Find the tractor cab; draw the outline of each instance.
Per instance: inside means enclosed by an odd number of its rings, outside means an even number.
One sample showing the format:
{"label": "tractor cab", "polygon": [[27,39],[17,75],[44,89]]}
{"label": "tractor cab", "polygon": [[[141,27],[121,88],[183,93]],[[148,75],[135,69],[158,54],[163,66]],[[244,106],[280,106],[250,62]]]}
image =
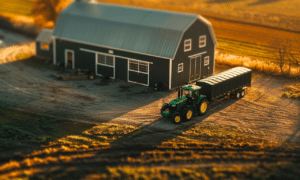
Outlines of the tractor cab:
{"label": "tractor cab", "polygon": [[188,85],[183,86],[179,89],[178,90],[178,98],[183,97],[195,99],[195,98],[199,97],[199,90],[202,88],[196,85],[192,85],[188,84]]}

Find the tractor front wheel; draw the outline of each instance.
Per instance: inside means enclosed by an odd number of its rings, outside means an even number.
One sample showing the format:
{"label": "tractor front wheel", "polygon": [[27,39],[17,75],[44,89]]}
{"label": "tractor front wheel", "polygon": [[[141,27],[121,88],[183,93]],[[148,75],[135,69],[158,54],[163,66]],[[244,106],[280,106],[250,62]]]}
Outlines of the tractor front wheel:
{"label": "tractor front wheel", "polygon": [[208,103],[207,99],[204,99],[199,103],[198,108],[198,112],[200,116],[201,114],[201,116],[206,114],[206,113],[208,109]]}
{"label": "tractor front wheel", "polygon": [[183,115],[184,120],[189,121],[187,120],[191,120],[194,115],[194,110],[192,108],[188,108],[184,110]]}
{"label": "tractor front wheel", "polygon": [[177,124],[181,123],[182,119],[181,114],[179,112],[175,112],[172,116],[172,121],[176,124]]}

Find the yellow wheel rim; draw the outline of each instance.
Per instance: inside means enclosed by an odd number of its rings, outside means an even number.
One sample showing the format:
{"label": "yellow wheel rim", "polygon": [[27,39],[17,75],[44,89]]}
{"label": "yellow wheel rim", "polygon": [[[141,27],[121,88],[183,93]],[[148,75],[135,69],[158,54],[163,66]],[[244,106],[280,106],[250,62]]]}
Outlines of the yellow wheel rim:
{"label": "yellow wheel rim", "polygon": [[201,113],[205,113],[207,109],[207,102],[203,102],[201,105]]}
{"label": "yellow wheel rim", "polygon": [[192,114],[192,110],[189,110],[187,113],[186,117],[188,118],[186,119],[191,119],[193,112]]}
{"label": "yellow wheel rim", "polygon": [[181,120],[180,116],[177,116],[175,117],[175,121],[176,123],[180,122],[180,118]]}

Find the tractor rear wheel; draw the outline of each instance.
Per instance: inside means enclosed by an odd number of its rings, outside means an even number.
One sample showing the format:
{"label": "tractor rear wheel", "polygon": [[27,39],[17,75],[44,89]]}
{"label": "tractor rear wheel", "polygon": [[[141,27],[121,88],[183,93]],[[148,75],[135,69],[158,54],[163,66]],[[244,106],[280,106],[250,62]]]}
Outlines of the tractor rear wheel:
{"label": "tractor rear wheel", "polygon": [[176,124],[177,124],[181,123],[182,119],[181,114],[179,112],[175,112],[172,116],[172,121]]}
{"label": "tractor rear wheel", "polygon": [[183,119],[186,121],[191,120],[194,115],[194,110],[191,108],[186,108],[183,112]]}
{"label": "tractor rear wheel", "polygon": [[197,110],[198,108],[198,114],[202,116],[203,115],[205,115],[208,109],[208,103],[207,99],[203,99],[199,104]]}
{"label": "tractor rear wheel", "polygon": [[170,110],[170,105],[167,103],[166,103],[162,106],[161,111],[161,115],[164,111],[169,112]]}

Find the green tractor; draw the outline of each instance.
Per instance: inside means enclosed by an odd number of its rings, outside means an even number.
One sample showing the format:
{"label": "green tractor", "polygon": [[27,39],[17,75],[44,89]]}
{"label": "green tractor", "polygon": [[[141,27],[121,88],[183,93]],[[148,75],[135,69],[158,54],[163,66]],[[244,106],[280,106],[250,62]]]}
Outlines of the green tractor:
{"label": "green tractor", "polygon": [[200,92],[201,87],[200,87],[196,85],[186,85],[181,87],[178,91],[178,98],[174,99],[170,103],[166,103],[162,106],[161,110],[161,114],[162,116],[167,118],[171,117],[172,121],[177,124],[181,123],[183,120],[186,121],[190,120],[195,115],[202,115],[206,114],[208,107],[208,100],[207,100],[205,95],[201,95]]}

